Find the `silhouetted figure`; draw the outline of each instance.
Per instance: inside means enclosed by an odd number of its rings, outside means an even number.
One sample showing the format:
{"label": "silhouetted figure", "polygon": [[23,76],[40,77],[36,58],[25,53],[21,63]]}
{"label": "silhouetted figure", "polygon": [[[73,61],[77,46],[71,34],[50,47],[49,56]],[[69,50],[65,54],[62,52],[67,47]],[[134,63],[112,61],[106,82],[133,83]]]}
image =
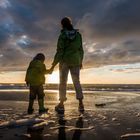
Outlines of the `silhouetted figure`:
{"label": "silhouetted figure", "polygon": [[55,108],[56,111],[59,112],[63,112],[64,110],[64,101],[66,101],[67,100],[66,95],[66,90],[68,75],[69,71],[70,71],[75,89],[76,91],[76,97],[79,101],[79,111],[84,111],[83,98],[83,94],[82,89],[80,83],[79,77],[80,73],[80,69],[82,68],[82,64],[83,58],[84,53],[82,43],[82,37],[78,30],[73,28],[72,22],[71,22],[70,18],[66,17],[61,20],[62,29],[60,35],[58,39],[57,46],[57,51],[55,55],[54,60],[52,64],[52,66],[50,70],[53,71],[54,67],[59,63],[60,82],[59,87],[59,98],[60,102]]}
{"label": "silhouetted figure", "polygon": [[49,70],[46,70],[46,67],[44,63],[45,59],[45,58],[44,54],[40,53],[38,53],[33,59],[30,63],[26,73],[26,77],[25,80],[28,87],[29,85],[30,90],[29,99],[28,114],[32,114],[34,110],[33,107],[34,100],[36,99],[36,95],[38,97],[39,111],[39,113],[43,113],[48,111],[48,108],[45,108],[44,105],[44,96],[45,96],[44,92],[43,85],[45,82],[45,74],[49,73]]}

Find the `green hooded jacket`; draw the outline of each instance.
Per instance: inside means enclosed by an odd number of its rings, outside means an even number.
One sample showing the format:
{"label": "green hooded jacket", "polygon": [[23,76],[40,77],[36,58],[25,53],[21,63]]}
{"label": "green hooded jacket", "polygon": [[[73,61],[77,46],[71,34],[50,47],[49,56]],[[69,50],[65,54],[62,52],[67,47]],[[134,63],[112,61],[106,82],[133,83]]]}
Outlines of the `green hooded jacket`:
{"label": "green hooded jacket", "polygon": [[27,70],[25,79],[26,83],[28,83],[32,86],[34,86],[41,85],[45,83],[45,79],[46,67],[44,63],[39,60],[32,60],[29,65],[28,69]]}
{"label": "green hooded jacket", "polygon": [[78,30],[74,29],[70,31],[69,31],[65,29],[63,30],[62,30],[60,35],[58,39],[57,46],[57,50],[55,55],[54,60],[52,64],[54,66],[58,64],[56,63],[65,63],[69,65],[70,66],[78,66],[82,65],[83,57],[84,53],[82,43],[82,37],[80,33],[79,34]]}

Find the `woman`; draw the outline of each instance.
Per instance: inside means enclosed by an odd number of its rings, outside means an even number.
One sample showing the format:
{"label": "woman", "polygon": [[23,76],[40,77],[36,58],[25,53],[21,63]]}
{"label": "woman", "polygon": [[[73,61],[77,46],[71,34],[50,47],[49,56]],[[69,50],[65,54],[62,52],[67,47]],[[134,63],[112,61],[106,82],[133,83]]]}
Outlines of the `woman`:
{"label": "woman", "polygon": [[83,56],[84,54],[82,43],[82,39],[81,35],[78,30],[74,29],[71,21],[69,17],[64,17],[61,21],[62,29],[60,35],[58,39],[57,46],[57,51],[55,55],[54,60],[52,64],[51,71],[52,72],[55,66],[59,63],[60,82],[59,89],[59,98],[60,102],[55,108],[56,111],[64,111],[64,101],[66,101],[66,88],[67,84],[68,72],[70,71],[75,89],[76,91],[76,97],[79,101],[79,111],[84,111],[83,98],[83,94],[79,79],[80,70],[82,67]]}

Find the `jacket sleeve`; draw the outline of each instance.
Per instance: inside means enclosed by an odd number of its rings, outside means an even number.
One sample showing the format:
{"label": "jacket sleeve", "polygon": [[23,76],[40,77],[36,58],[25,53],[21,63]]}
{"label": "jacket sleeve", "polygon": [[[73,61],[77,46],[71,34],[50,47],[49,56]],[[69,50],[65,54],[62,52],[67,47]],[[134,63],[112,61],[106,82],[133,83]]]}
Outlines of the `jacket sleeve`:
{"label": "jacket sleeve", "polygon": [[41,64],[37,66],[39,67],[37,68],[39,73],[43,74],[43,75],[47,74],[47,70],[45,64]]}
{"label": "jacket sleeve", "polygon": [[58,39],[57,46],[56,55],[55,53],[54,59],[52,65],[53,66],[57,65],[62,59],[63,58],[64,50],[64,38],[63,40],[62,35],[60,35]]}
{"label": "jacket sleeve", "polygon": [[50,70],[48,69],[46,69],[46,65],[44,63],[43,66],[42,72],[45,76],[45,74],[49,74],[50,72]]}
{"label": "jacket sleeve", "polygon": [[25,82],[26,82],[30,81],[28,79],[28,72],[27,74],[28,71],[27,69],[25,77]]}
{"label": "jacket sleeve", "polygon": [[81,63],[82,63],[84,57],[84,53],[82,41],[82,37],[80,33],[80,47],[79,52],[80,50]]}
{"label": "jacket sleeve", "polygon": [[26,83],[29,82],[29,75],[30,63],[27,69],[25,77],[25,81]]}

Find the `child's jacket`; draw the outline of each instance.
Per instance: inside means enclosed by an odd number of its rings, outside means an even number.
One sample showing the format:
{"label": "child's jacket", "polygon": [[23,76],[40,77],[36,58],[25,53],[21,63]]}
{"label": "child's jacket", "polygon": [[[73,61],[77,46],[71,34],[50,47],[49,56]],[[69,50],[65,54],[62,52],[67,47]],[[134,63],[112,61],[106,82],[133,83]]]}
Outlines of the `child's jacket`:
{"label": "child's jacket", "polygon": [[25,79],[26,83],[28,83],[32,86],[34,86],[41,85],[45,83],[45,78],[46,68],[45,64],[38,60],[32,60],[30,63],[26,73],[26,77]]}

